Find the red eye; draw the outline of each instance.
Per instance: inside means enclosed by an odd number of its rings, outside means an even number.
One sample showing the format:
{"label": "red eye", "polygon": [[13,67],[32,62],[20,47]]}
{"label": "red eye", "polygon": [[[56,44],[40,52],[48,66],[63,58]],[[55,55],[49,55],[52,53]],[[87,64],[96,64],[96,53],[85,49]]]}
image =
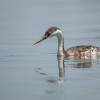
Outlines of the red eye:
{"label": "red eye", "polygon": [[50,35],[50,33],[47,34]]}

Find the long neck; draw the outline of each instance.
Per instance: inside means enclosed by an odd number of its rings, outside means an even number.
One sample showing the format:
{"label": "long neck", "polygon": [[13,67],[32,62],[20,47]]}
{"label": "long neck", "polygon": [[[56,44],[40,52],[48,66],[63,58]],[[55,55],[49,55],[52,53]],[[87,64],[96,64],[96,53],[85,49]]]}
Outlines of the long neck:
{"label": "long neck", "polygon": [[60,32],[59,31],[57,35],[58,41],[58,55],[64,55],[64,39],[61,31]]}

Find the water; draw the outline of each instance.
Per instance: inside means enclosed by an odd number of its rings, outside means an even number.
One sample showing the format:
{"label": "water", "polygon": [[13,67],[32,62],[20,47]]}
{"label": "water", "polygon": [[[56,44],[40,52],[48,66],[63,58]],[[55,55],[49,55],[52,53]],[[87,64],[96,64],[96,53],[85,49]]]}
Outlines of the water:
{"label": "water", "polygon": [[99,100],[100,98],[100,58],[94,57],[91,59],[69,59],[57,58],[56,54],[57,52],[57,39],[55,38],[48,39],[34,46],[33,43],[40,39],[44,34],[45,30],[52,26],[56,26],[60,28],[63,32],[65,41],[65,50],[73,46],[85,44],[89,44],[97,46],[100,46],[100,1],[98,0],[40,0],[8,0],[10,1],[4,0],[0,2],[0,61],[0,100],[29,100],[58,100],[67,100],[65,99],[72,100]]}

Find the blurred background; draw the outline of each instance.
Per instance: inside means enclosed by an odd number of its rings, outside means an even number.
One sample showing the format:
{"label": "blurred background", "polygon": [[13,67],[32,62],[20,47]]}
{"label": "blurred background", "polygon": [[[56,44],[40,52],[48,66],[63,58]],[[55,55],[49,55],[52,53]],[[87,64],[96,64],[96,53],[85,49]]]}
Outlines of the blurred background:
{"label": "blurred background", "polygon": [[[83,37],[91,37],[91,35],[97,37],[100,32],[100,1],[98,0],[8,0],[10,1],[5,0],[1,0],[0,3],[0,44],[11,43],[30,43],[35,42],[36,39],[37,41],[37,37],[39,37],[43,35],[46,29],[47,30],[49,27],[54,26],[59,27],[63,32],[66,35],[64,36],[69,38]],[[35,39],[35,40],[33,39],[34,37]]]}

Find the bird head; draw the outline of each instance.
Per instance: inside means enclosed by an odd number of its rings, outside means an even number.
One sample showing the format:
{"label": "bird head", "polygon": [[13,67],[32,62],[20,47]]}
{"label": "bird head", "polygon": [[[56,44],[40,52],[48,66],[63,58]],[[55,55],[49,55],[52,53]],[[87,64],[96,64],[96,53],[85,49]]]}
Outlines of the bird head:
{"label": "bird head", "polygon": [[54,36],[57,36],[59,32],[61,32],[59,28],[55,27],[50,27],[45,33],[43,37],[41,39],[34,43],[34,45],[48,38],[50,38]]}

